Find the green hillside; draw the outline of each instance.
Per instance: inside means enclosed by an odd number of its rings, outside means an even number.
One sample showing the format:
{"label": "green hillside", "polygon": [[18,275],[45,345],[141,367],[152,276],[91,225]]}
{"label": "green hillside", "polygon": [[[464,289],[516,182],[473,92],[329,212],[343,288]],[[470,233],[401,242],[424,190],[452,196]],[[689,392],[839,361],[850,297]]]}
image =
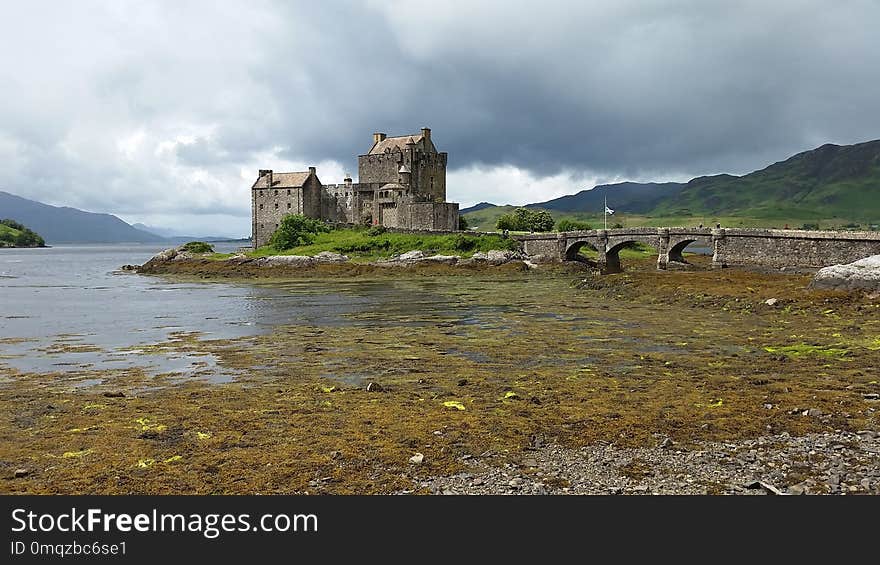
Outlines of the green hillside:
{"label": "green hillside", "polygon": [[42,237],[16,221],[8,219],[4,219],[0,221],[0,247],[44,247],[45,243]]}
{"label": "green hillside", "polygon": [[807,221],[837,218],[858,223],[880,223],[880,140],[847,146],[827,145],[799,154],[761,170],[743,176],[721,175],[696,178],[689,182],[679,194],[657,206],[652,215],[697,215],[704,214],[733,215],[768,219],[795,218]]}
{"label": "green hillside", "polygon": [[[827,144],[743,176],[719,175],[695,178],[683,186],[672,183],[661,185],[627,183],[603,186],[567,197],[526,205],[534,209],[548,209],[557,220],[567,218],[587,222],[598,228],[604,223],[598,203],[607,195],[609,205],[617,212],[608,222],[625,226],[696,225],[702,224],[747,227],[788,227],[818,226],[824,229],[847,228],[874,229],[880,224],[880,140],[847,146]],[[465,215],[470,225],[482,230],[492,230],[498,217],[513,210],[513,206],[498,206],[481,209]]]}

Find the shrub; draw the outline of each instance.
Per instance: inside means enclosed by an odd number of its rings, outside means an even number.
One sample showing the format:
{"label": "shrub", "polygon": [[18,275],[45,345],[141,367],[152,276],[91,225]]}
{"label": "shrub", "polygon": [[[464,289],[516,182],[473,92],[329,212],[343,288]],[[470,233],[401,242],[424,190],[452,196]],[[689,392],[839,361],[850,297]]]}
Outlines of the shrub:
{"label": "shrub", "polygon": [[278,229],[274,232],[270,239],[270,245],[279,250],[285,250],[302,245],[306,245],[313,242],[316,234],[330,231],[329,226],[323,221],[307,217],[297,214],[288,214],[283,217]]}
{"label": "shrub", "polygon": [[367,236],[373,237],[384,234],[387,230],[385,226],[381,225],[371,226],[367,231]]}
{"label": "shrub", "polygon": [[181,250],[193,253],[210,253],[214,251],[214,249],[212,245],[208,243],[200,241],[192,241],[188,242],[181,246]]}
{"label": "shrub", "polygon": [[469,229],[468,228],[468,223],[467,219],[463,216],[459,215],[458,229],[462,231]]}
{"label": "shrub", "polygon": [[471,251],[477,246],[477,242],[476,238],[460,234],[454,235],[451,243],[453,248],[458,251],[465,252]]}
{"label": "shrub", "polygon": [[819,224],[817,223],[804,223],[802,227],[802,229],[807,230],[819,230]]}
{"label": "shrub", "polygon": [[554,224],[554,220],[551,214],[547,210],[542,210],[532,215],[530,224],[531,231],[542,232],[552,231]]}
{"label": "shrub", "polygon": [[553,229],[554,221],[551,214],[545,210],[533,211],[526,208],[518,208],[511,214],[506,214],[501,216],[496,223],[496,228],[501,230],[543,232],[549,231]]}
{"label": "shrub", "polygon": [[593,229],[592,226],[585,222],[578,221],[567,219],[562,219],[557,222],[556,226],[556,230],[560,232],[573,231],[589,230]]}

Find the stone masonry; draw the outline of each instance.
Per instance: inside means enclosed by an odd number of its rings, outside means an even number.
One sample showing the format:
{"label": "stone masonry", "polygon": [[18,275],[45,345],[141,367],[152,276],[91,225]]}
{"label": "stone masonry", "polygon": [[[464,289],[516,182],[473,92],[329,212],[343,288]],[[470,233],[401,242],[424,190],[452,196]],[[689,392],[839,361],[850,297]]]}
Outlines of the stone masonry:
{"label": "stone masonry", "polygon": [[366,225],[381,225],[393,228],[434,231],[456,231],[459,223],[458,204],[446,202],[446,179],[447,153],[437,151],[428,128],[422,128],[419,134],[389,137],[382,133],[374,133],[372,146],[367,153],[358,157],[358,184],[347,178],[340,184],[322,185],[313,166],[307,172],[277,173],[271,170],[261,170],[251,189],[252,209],[252,239],[254,247],[266,245],[285,214],[300,214],[330,222]]}
{"label": "stone masonry", "polygon": [[618,253],[626,244],[635,242],[649,245],[658,250],[658,268],[665,269],[669,263],[683,262],[683,250],[692,243],[712,250],[714,267],[751,265],[773,267],[806,267],[815,268],[850,262],[880,253],[880,232],[817,231],[760,229],[698,228],[625,228],[618,229],[555,233],[514,236],[522,242],[524,252],[535,260],[552,261],[574,260],[583,246],[598,250],[600,262],[606,272],[620,272],[621,266]]}

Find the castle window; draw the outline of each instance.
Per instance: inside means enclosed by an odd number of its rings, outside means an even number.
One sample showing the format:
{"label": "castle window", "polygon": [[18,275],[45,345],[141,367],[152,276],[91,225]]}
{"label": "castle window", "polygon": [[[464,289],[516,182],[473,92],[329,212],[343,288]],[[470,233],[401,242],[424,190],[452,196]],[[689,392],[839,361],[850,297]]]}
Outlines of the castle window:
{"label": "castle window", "polygon": [[287,208],[290,209],[291,209],[291,203],[287,203]]}
{"label": "castle window", "polygon": [[288,196],[291,195],[291,190],[289,189],[288,188],[287,193]]}
{"label": "castle window", "polygon": [[277,188],[274,192],[274,193],[277,197],[278,194],[278,192]]}
{"label": "castle window", "polygon": [[274,208],[277,210],[279,206],[277,202],[274,204]]}
{"label": "castle window", "polygon": [[264,209],[263,208],[263,204],[260,204],[259,207],[260,210]]}
{"label": "castle window", "polygon": [[261,229],[264,227],[262,223],[260,223],[259,226]]}

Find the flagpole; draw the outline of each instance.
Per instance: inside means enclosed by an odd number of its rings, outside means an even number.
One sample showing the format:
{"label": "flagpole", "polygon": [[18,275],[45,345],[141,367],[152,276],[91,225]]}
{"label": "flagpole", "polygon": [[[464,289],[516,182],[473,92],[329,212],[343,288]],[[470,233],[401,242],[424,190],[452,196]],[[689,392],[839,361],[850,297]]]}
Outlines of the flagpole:
{"label": "flagpole", "polygon": [[604,197],[604,208],[603,212],[604,218],[604,228],[607,232],[607,209],[608,211],[607,204],[607,193]]}

